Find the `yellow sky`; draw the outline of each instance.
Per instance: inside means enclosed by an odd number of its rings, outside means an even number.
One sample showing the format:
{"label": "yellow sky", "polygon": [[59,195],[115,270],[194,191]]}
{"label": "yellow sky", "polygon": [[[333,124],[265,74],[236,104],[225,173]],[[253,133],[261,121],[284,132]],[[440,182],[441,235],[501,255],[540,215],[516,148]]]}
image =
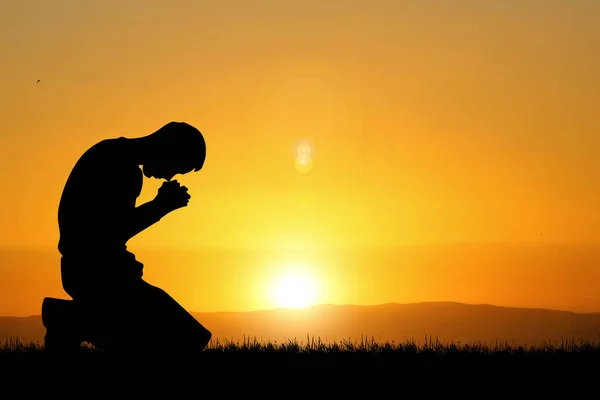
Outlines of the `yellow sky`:
{"label": "yellow sky", "polygon": [[[203,171],[180,179],[193,195],[189,207],[174,213],[129,243],[136,253],[155,246],[187,248],[268,249],[303,251],[305,258],[317,249],[358,248],[444,242],[600,243],[600,157],[600,120],[596,117],[600,96],[600,1],[312,1],[121,1],[63,0],[57,1],[7,0],[0,3],[0,115],[0,171],[4,188],[0,200],[0,244],[6,248],[55,248],[58,240],[57,206],[65,179],[82,152],[101,139],[119,136],[140,137],[173,120],[190,122],[204,133],[209,151]],[[396,287],[378,297],[359,285],[345,298],[322,278],[313,278],[323,287],[324,301],[365,303],[413,300],[450,300],[453,295],[418,284],[407,297]],[[181,302],[196,309],[242,309],[274,306],[262,294],[243,290],[232,300],[227,269],[213,281],[224,297],[215,294],[210,307],[190,289]],[[293,144],[305,137],[317,148],[311,171],[303,175],[294,168]],[[0,266],[9,278],[0,282],[0,303],[13,302],[5,288],[28,279],[17,267]],[[377,288],[398,280],[399,271],[383,265],[384,271],[371,284]],[[37,293],[58,291],[58,270],[47,270],[48,286],[41,285]],[[167,267],[148,272],[158,285],[172,281]],[[344,274],[314,255],[312,262],[322,274]],[[140,201],[152,199],[160,182],[148,180]],[[369,268],[357,268],[357,281],[365,281]],[[577,261],[584,267],[599,263],[594,257]],[[509,297],[497,296],[489,301],[511,303]],[[551,293],[533,304],[550,304]],[[274,279],[268,272],[257,272],[257,278]],[[174,298],[182,287],[173,283]],[[599,304],[598,298],[590,298],[586,304]]]}

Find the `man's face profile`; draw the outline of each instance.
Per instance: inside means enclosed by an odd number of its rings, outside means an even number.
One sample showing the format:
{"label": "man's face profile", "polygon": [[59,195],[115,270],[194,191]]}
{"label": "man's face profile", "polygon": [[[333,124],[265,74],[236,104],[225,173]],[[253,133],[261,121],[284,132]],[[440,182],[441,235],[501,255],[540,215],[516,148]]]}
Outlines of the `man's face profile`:
{"label": "man's face profile", "polygon": [[154,163],[148,163],[142,166],[142,171],[147,178],[166,179],[164,180],[169,181],[176,175],[180,174],[182,175],[191,172],[193,168],[183,166],[183,165],[174,164]]}

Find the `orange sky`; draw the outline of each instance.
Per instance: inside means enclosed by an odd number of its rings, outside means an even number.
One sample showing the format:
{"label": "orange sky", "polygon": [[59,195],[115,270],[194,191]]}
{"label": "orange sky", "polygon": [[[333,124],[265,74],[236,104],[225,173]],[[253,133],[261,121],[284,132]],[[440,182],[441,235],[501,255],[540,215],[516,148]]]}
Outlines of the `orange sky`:
{"label": "orange sky", "polygon": [[[600,96],[600,3],[594,0],[553,2],[457,1],[316,1],[120,1],[62,0],[56,2],[9,0],[0,3],[0,122],[0,168],[4,189],[0,198],[0,247],[55,250],[58,239],[57,208],[64,181],[80,154],[97,141],[116,136],[140,137],[173,120],[190,122],[204,133],[209,150],[203,171],[180,179],[191,190],[191,202],[130,242],[129,246],[146,264],[146,276],[195,311],[258,309],[282,305],[265,294],[278,285],[265,283],[293,268],[306,269],[318,292],[313,301],[366,304],[397,301],[442,300],[600,310],[599,278],[600,218],[600,120],[596,117]],[[528,263],[515,256],[500,264],[492,251],[449,266],[440,255],[431,268],[440,268],[432,284],[421,261],[373,252],[364,264],[349,256],[323,256],[320,252],[435,243],[501,243],[586,244],[585,250],[569,250],[557,258],[533,249]],[[35,314],[44,295],[66,296],[60,288],[58,258],[31,265],[18,264],[10,254],[0,269],[0,314]],[[206,248],[253,251],[264,256],[221,263],[218,271],[188,259],[173,267],[160,257],[141,257],[156,246],[199,251]],[[303,175],[294,168],[293,144],[303,137],[312,140],[317,151],[311,171]],[[148,180],[140,201],[151,200],[161,182]],[[487,274],[491,265],[508,279],[502,290]],[[468,276],[449,289],[447,277]],[[548,289],[532,295],[527,289],[543,284]]]}

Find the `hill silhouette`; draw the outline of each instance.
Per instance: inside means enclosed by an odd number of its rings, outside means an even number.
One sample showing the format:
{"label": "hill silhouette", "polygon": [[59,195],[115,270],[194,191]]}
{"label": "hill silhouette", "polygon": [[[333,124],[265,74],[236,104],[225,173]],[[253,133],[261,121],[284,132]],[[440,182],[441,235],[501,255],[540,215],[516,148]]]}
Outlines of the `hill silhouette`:
{"label": "hill silhouette", "polygon": [[[281,342],[294,339],[306,343],[309,336],[327,342],[347,340],[360,342],[362,338],[372,338],[378,342],[393,341],[397,343],[408,340],[423,343],[426,336],[436,338],[443,342],[478,342],[492,344],[501,341],[516,345],[537,345],[544,342],[559,342],[563,340],[583,340],[596,342],[600,337],[600,313],[576,313],[565,311],[542,309],[512,308],[489,305],[474,305],[450,302],[423,302],[425,303],[402,304],[394,303],[368,306],[346,305],[319,305],[304,309],[279,309],[248,312],[225,312],[191,313],[214,333],[213,340],[241,342],[247,337],[263,342]],[[23,342],[42,342],[45,331],[40,316],[24,317],[0,317],[0,338],[17,338]]]}

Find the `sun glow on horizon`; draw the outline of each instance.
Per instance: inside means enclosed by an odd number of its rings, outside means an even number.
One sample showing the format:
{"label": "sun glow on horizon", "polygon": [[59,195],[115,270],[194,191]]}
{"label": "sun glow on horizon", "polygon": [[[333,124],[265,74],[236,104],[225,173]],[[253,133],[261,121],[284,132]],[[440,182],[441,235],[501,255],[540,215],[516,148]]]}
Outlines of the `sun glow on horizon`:
{"label": "sun glow on horizon", "polygon": [[302,271],[296,270],[288,270],[275,279],[271,287],[271,300],[277,308],[305,308],[316,304],[318,297],[318,286],[315,280],[310,276]]}

